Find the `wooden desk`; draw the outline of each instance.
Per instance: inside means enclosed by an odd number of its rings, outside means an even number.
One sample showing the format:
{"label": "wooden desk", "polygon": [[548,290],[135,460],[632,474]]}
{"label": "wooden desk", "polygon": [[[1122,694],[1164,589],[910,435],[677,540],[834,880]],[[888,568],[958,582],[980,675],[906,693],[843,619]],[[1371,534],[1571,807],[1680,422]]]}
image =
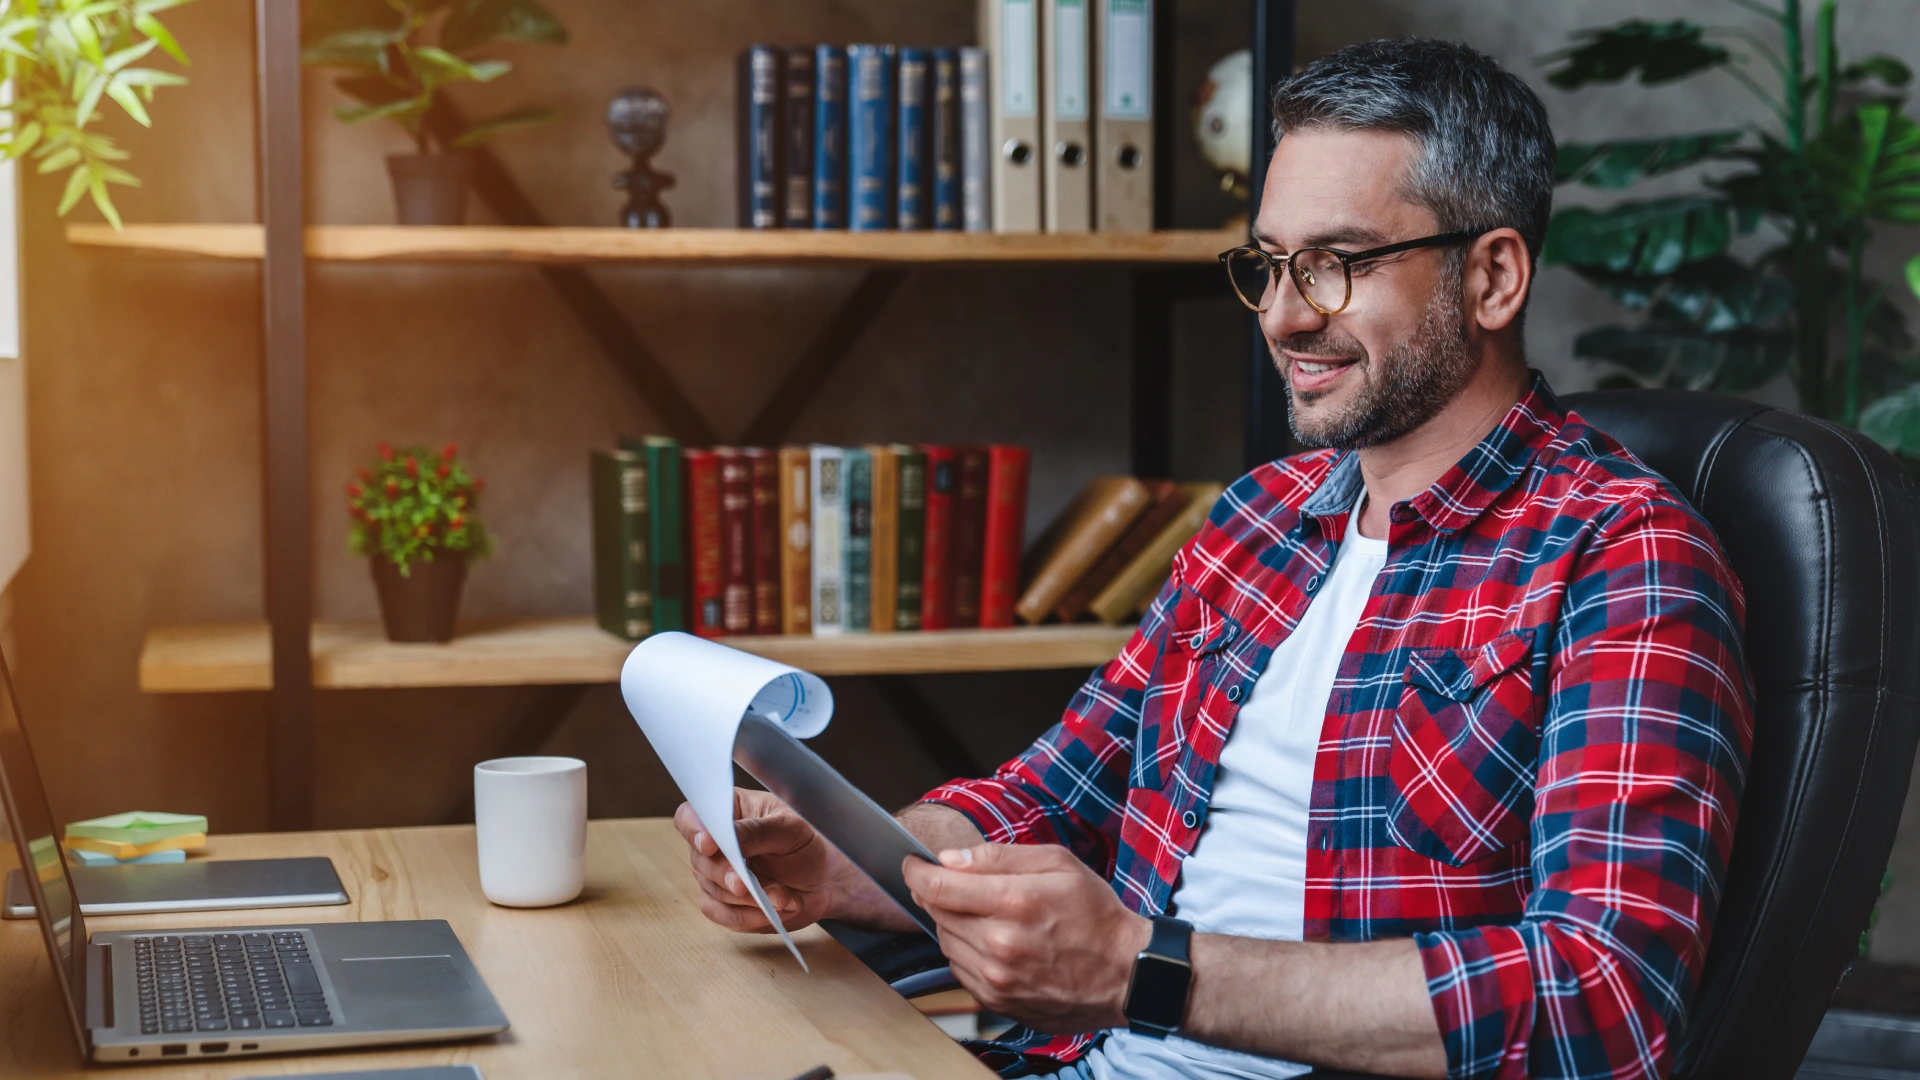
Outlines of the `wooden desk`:
{"label": "wooden desk", "polygon": [[[568,906],[517,911],[488,904],[479,889],[472,827],[213,837],[212,855],[223,858],[318,855],[331,857],[354,903],[338,907],[88,919],[93,930],[369,920],[445,918],[457,932],[512,1024],[510,1031],[493,1039],[401,1049],[113,1067],[128,1077],[217,1078],[472,1062],[488,1080],[649,1077],[782,1080],[825,1062],[841,1077],[880,1073],[907,1074],[919,1080],[977,1080],[992,1075],[817,927],[795,935],[813,971],[804,973],[776,938],[730,934],[703,920],[683,843],[666,820],[593,822],[589,829],[586,894]],[[83,1073],[34,921],[0,922],[0,1076],[11,1078],[73,1077]]]}

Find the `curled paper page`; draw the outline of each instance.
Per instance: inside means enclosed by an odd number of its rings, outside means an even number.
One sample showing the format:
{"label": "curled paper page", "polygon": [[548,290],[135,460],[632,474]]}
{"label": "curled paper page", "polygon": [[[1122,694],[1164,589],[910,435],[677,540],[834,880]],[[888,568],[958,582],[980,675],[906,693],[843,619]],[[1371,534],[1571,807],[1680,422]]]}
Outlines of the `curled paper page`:
{"label": "curled paper page", "polygon": [[669,632],[652,636],[635,647],[622,667],[621,688],[625,703],[682,792],[777,933],[805,969],[806,964],[771,902],[741,855],[734,827],[733,749],[742,717],[751,713],[777,724],[796,738],[810,738],[825,729],[832,715],[832,696],[823,679],[798,669],[683,633]]}

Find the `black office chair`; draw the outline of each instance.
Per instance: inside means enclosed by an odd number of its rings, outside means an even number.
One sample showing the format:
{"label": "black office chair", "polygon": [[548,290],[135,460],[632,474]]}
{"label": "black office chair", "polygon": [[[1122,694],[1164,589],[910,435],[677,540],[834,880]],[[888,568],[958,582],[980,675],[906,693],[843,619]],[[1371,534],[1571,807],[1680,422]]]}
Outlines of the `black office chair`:
{"label": "black office chair", "polygon": [[[1827,423],[1735,398],[1649,389],[1571,394],[1564,402],[1671,480],[1715,528],[1745,589],[1747,654],[1757,693],[1755,746],[1726,886],[1702,982],[1674,1075],[1689,1080],[1791,1080],[1852,958],[1876,897],[1904,803],[1920,730],[1920,490],[1910,472],[1869,439]],[[952,984],[930,938],[875,935],[833,926],[829,930],[909,996]]]}

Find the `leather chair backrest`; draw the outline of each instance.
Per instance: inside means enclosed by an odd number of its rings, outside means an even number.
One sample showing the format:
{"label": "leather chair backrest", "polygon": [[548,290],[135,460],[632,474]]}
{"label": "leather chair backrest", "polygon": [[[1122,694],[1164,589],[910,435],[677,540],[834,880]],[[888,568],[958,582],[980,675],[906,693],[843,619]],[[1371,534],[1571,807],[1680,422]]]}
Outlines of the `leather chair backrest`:
{"label": "leather chair backrest", "polygon": [[1563,402],[1674,483],[1715,529],[1746,592],[1746,652],[1757,695],[1754,747],[1728,877],[1701,985],[1674,1074],[1695,1080],[1790,1080],[1853,956],[1878,892],[1906,795],[1920,728],[1920,492],[1911,473],[1876,443],[1834,425],[1740,399],[1678,391],[1644,390],[1569,394]]}

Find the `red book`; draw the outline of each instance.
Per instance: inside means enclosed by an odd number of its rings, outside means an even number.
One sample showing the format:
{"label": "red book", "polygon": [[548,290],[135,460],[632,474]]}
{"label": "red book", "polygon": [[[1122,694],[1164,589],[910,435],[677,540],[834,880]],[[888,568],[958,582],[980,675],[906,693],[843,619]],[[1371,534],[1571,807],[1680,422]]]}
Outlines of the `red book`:
{"label": "red book", "polygon": [[952,627],[950,558],[955,491],[957,487],[957,465],[955,449],[925,444],[921,448],[926,455],[925,532],[923,548],[922,603],[921,630],[943,630]]}
{"label": "red book", "polygon": [[781,630],[781,540],[779,520],[778,458],[771,450],[750,447],[742,452],[749,464],[751,496],[750,521],[752,560],[752,633],[764,635],[779,634]]}
{"label": "red book", "polygon": [[1030,458],[1028,448],[995,444],[987,448],[988,460],[981,580],[981,598],[978,624],[982,627],[1013,627],[1014,607],[1020,591],[1020,561],[1024,539]]}
{"label": "red book", "polygon": [[687,539],[685,557],[692,570],[690,619],[694,633],[707,638],[723,637],[726,632],[723,607],[724,583],[720,461],[713,450],[685,449],[683,453],[685,476]]}
{"label": "red book", "polygon": [[751,523],[751,480],[748,460],[738,448],[722,447],[714,451],[719,462],[720,484],[722,577],[722,617],[727,634],[748,634],[753,628],[753,561]]}
{"label": "red book", "polygon": [[958,448],[949,576],[951,580],[951,625],[955,627],[976,627],[981,625],[982,572],[985,541],[987,492],[990,457],[987,447],[975,446]]}

